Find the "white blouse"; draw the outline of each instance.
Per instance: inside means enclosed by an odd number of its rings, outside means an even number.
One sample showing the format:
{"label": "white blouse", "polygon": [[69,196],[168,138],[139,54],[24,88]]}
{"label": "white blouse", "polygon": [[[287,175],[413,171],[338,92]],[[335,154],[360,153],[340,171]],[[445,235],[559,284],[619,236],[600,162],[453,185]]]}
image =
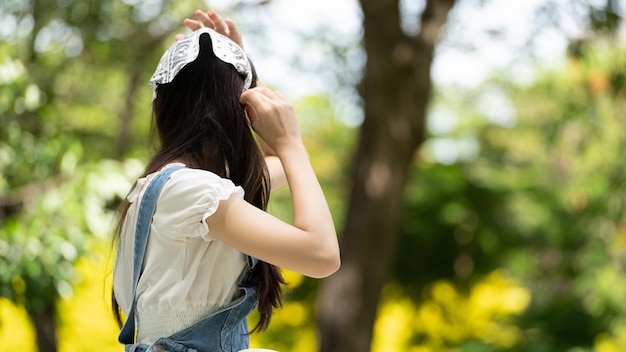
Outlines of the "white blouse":
{"label": "white blouse", "polygon": [[[245,192],[231,181],[204,170],[184,168],[174,172],[161,191],[151,226],[144,262],[144,270],[138,283],[136,309],[137,342],[151,343],[160,337],[166,337],[188,327],[232,301],[238,293],[236,287],[238,278],[245,264],[245,256],[240,252],[211,237],[205,219],[216,211],[220,200],[228,199],[233,193],[242,198]],[[147,186],[158,173],[139,179],[135,188],[128,196],[130,207],[124,222],[115,260],[114,275],[114,288],[116,297],[122,311],[127,315],[131,306],[133,266],[134,235],[140,201]]]}

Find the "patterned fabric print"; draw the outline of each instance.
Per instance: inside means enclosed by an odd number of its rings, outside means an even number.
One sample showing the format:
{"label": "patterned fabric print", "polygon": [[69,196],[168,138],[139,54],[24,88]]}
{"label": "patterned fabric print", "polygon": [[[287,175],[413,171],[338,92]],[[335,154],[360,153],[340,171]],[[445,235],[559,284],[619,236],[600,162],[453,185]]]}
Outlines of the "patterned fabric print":
{"label": "patterned fabric print", "polygon": [[149,83],[154,92],[153,99],[156,98],[156,89],[159,84],[163,84],[170,83],[184,66],[196,60],[198,56],[200,48],[199,39],[201,34],[205,33],[209,34],[211,39],[214,53],[218,59],[233,66],[238,73],[245,76],[244,90],[249,89],[252,81],[252,74],[251,67],[243,49],[229,38],[209,28],[204,27],[180,39],[168,49],[162,57],[158,64],[155,72],[151,78]]}
{"label": "patterned fabric print", "polygon": [[242,48],[230,39],[210,29],[208,29],[211,36],[213,50],[217,58],[234,66],[239,73],[246,76],[244,85],[244,89],[249,89],[252,81],[252,73],[250,65],[246,55]]}

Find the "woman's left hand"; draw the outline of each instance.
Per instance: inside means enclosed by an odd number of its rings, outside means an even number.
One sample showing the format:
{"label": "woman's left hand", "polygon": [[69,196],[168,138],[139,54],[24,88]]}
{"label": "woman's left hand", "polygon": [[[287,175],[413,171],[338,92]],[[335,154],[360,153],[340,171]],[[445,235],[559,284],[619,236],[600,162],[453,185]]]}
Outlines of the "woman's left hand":
{"label": "woman's left hand", "polygon": [[[216,12],[212,10],[207,11],[206,13],[200,10],[196,10],[195,13],[197,20],[185,19],[183,23],[193,31],[200,29],[202,27],[210,28],[223,35],[229,38],[243,48],[243,41],[242,36],[233,20],[228,18],[224,19]],[[184,36],[183,34],[177,34],[175,39],[178,40]]]}

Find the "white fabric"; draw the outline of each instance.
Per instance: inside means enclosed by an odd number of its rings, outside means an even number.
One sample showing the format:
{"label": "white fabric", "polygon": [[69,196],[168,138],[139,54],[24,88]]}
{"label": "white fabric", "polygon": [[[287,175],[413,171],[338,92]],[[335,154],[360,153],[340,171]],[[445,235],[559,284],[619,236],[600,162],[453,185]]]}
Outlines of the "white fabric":
{"label": "white fabric", "polygon": [[244,50],[237,44],[229,38],[209,28],[203,27],[187,35],[176,42],[169,47],[160,60],[154,73],[149,82],[149,84],[154,91],[153,100],[155,99],[157,86],[160,84],[166,84],[172,82],[175,77],[182,68],[197,59],[200,49],[199,39],[202,34],[207,33],[211,39],[214,54],[220,60],[233,66],[239,74],[245,76],[244,91],[251,87],[252,79],[252,69]]}
{"label": "white fabric", "polygon": [[[174,172],[161,191],[151,226],[144,262],[144,270],[138,284],[136,310],[138,334],[137,341],[144,343],[152,342],[161,337],[165,337],[190,326],[204,317],[229,303],[235,298],[237,280],[245,265],[245,256],[240,252],[211,237],[205,219],[216,211],[220,200],[228,199],[232,195],[243,197],[243,189],[209,171],[185,168]],[[128,197],[131,204],[124,222],[115,262],[114,275],[115,294],[121,309],[127,314],[131,305],[133,265],[134,235],[140,201],[147,186],[156,177],[155,173],[139,180],[135,188]]]}

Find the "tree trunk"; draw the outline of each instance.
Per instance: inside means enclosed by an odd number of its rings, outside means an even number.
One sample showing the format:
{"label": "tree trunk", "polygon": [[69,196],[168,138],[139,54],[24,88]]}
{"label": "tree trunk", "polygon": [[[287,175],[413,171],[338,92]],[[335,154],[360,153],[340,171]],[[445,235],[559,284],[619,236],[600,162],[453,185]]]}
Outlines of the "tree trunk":
{"label": "tree trunk", "polygon": [[[159,52],[165,35],[153,37],[143,29],[139,27],[137,32],[133,33],[128,36],[127,40],[136,42],[136,47],[139,48],[130,55],[133,57],[132,63],[129,68],[131,73],[128,79],[127,90],[123,107],[119,114],[120,118],[120,122],[117,134],[117,158],[124,158],[133,146],[135,135],[132,126],[135,115],[137,99],[138,94],[145,78],[140,68],[151,65],[155,54]],[[143,38],[141,41],[135,38]]]}
{"label": "tree trunk", "polygon": [[448,14],[454,4],[454,0],[429,0],[421,17],[421,31],[416,37],[409,37],[401,31],[398,0],[360,0],[363,11],[364,43],[367,56],[362,94],[365,107],[365,118],[360,131],[359,143],[354,162],[353,187],[341,243],[342,253],[342,268],[323,283],[318,303],[319,314],[318,325],[321,336],[320,350],[324,352],[339,351],[369,352],[381,290],[389,277],[396,246],[408,171],[415,152],[423,140],[426,113],[431,91],[430,69],[435,45]]}
{"label": "tree trunk", "polygon": [[135,103],[138,90],[142,76],[139,70],[134,70],[130,76],[128,83],[128,90],[126,94],[125,102],[123,110],[120,114],[120,125],[118,130],[117,145],[117,156],[120,158],[124,157],[132,145],[134,136],[132,132],[132,121],[135,111]]}
{"label": "tree trunk", "polygon": [[42,311],[37,313],[29,311],[29,315],[34,325],[37,343],[39,352],[57,352],[57,341],[55,319],[55,312],[56,310],[54,304],[47,304]]}

